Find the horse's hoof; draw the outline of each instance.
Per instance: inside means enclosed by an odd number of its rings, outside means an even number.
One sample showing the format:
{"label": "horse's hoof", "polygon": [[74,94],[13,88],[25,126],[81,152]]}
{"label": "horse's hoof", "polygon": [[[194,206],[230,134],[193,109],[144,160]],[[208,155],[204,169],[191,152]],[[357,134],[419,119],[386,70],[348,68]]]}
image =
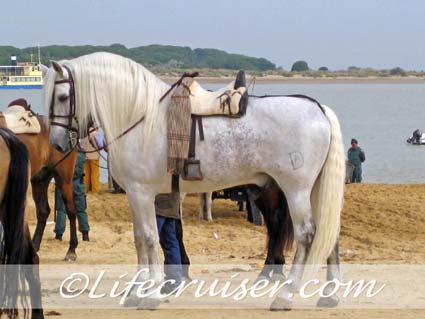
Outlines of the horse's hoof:
{"label": "horse's hoof", "polygon": [[286,276],[283,274],[273,274],[271,278],[271,280],[273,283],[278,282],[282,283],[286,281]]}
{"label": "horse's hoof", "polygon": [[337,306],[339,302],[339,298],[337,296],[333,295],[334,296],[326,297],[322,297],[318,300],[317,305],[317,307],[326,308],[332,308],[337,307]]}
{"label": "horse's hoof", "polygon": [[272,303],[270,307],[270,310],[273,311],[290,311],[291,309],[291,304],[292,302],[284,298],[278,297],[276,297],[274,301]]}
{"label": "horse's hoof", "polygon": [[71,262],[75,262],[77,260],[77,256],[76,253],[67,253],[64,259],[66,261]]}
{"label": "horse's hoof", "polygon": [[161,300],[157,298],[142,298],[139,302],[137,308],[139,310],[153,310],[157,309],[161,302]]}

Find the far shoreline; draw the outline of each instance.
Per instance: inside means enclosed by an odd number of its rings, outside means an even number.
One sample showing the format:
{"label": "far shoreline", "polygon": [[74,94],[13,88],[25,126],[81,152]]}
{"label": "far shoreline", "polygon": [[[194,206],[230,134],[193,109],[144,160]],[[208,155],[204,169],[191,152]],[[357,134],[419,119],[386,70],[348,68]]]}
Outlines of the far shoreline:
{"label": "far shoreline", "polygon": [[[339,77],[320,77],[322,78],[295,76],[291,77],[275,76],[269,76],[255,77],[249,76],[249,72],[247,70],[247,84],[254,82],[264,84],[277,84],[281,83],[290,84],[362,84],[366,83],[375,84],[425,84],[425,78],[417,77]],[[221,77],[204,77],[200,76],[195,79],[202,83],[226,83],[234,80],[234,77],[225,76]],[[168,83],[175,83],[180,77],[170,76],[159,76],[162,80]],[[236,77],[236,70],[235,75]]]}

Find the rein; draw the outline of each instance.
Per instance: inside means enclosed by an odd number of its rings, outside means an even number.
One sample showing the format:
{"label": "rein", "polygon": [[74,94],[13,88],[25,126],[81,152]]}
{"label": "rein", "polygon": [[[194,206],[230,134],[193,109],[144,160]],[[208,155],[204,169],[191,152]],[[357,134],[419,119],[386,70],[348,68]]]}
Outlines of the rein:
{"label": "rein", "polygon": [[176,87],[181,85],[183,80],[187,77],[194,78],[198,76],[199,76],[199,72],[195,72],[191,73],[185,72],[176,82],[171,85],[171,86],[164,94],[160,99],[159,102],[162,102],[165,97],[170,94],[171,91]]}
{"label": "rein", "polygon": [[143,115],[141,118],[130,127],[123,132],[112,140],[111,142],[105,144],[101,147],[95,147],[90,140],[90,137],[89,140],[90,144],[94,147],[94,150],[90,151],[87,151],[82,148],[79,142],[79,140],[77,144],[79,148],[79,152],[86,154],[98,152],[101,157],[103,158],[101,154],[100,155],[100,151],[105,150],[112,144],[124,136],[128,133],[144,120],[145,117]]}

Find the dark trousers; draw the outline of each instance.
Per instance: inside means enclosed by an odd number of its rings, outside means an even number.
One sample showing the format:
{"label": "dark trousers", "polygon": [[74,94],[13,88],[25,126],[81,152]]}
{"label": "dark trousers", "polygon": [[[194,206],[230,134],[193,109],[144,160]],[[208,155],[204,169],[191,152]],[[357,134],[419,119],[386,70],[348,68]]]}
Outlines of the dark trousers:
{"label": "dark trousers", "polygon": [[184,245],[183,236],[183,230],[181,218],[177,220],[175,220],[177,238],[179,242],[181,256],[182,268],[183,276],[187,278],[190,278],[189,274],[190,260],[188,256]]}
{"label": "dark trousers", "polygon": [[[87,208],[86,201],[85,185],[82,183],[80,179],[73,179],[73,190],[74,200],[80,232],[88,232],[90,229],[88,221],[88,217],[86,209]],[[66,208],[62,198],[62,194],[57,186],[55,189],[55,197],[56,209],[57,213],[55,227],[54,232],[59,235],[61,235],[65,232],[67,215],[66,212]]]}
{"label": "dark trousers", "polygon": [[176,220],[172,218],[168,218],[156,215],[158,231],[161,246],[163,250],[164,254],[164,265],[165,279],[172,279],[180,281],[182,277],[182,268],[180,248],[179,242],[177,238],[176,229]]}
{"label": "dark trousers", "polygon": [[362,181],[362,168],[360,164],[359,166],[355,166],[355,168],[353,172],[352,182],[355,183],[361,183]]}

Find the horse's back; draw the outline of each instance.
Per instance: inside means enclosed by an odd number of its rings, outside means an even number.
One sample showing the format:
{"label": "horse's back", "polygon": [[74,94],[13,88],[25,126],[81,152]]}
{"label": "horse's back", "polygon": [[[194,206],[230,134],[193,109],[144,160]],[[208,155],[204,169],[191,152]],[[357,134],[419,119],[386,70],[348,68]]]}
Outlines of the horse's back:
{"label": "horse's back", "polygon": [[308,180],[308,184],[317,177],[328,154],[330,138],[330,124],[320,107],[307,99],[282,97],[270,97],[266,98],[250,98],[247,111],[245,116],[237,119],[219,117],[204,118],[204,129],[205,141],[201,141],[196,144],[196,157],[201,160],[202,169],[205,178],[219,184],[221,179],[227,186],[237,179],[258,184],[255,178],[264,173],[270,176],[278,175],[300,181]]}

